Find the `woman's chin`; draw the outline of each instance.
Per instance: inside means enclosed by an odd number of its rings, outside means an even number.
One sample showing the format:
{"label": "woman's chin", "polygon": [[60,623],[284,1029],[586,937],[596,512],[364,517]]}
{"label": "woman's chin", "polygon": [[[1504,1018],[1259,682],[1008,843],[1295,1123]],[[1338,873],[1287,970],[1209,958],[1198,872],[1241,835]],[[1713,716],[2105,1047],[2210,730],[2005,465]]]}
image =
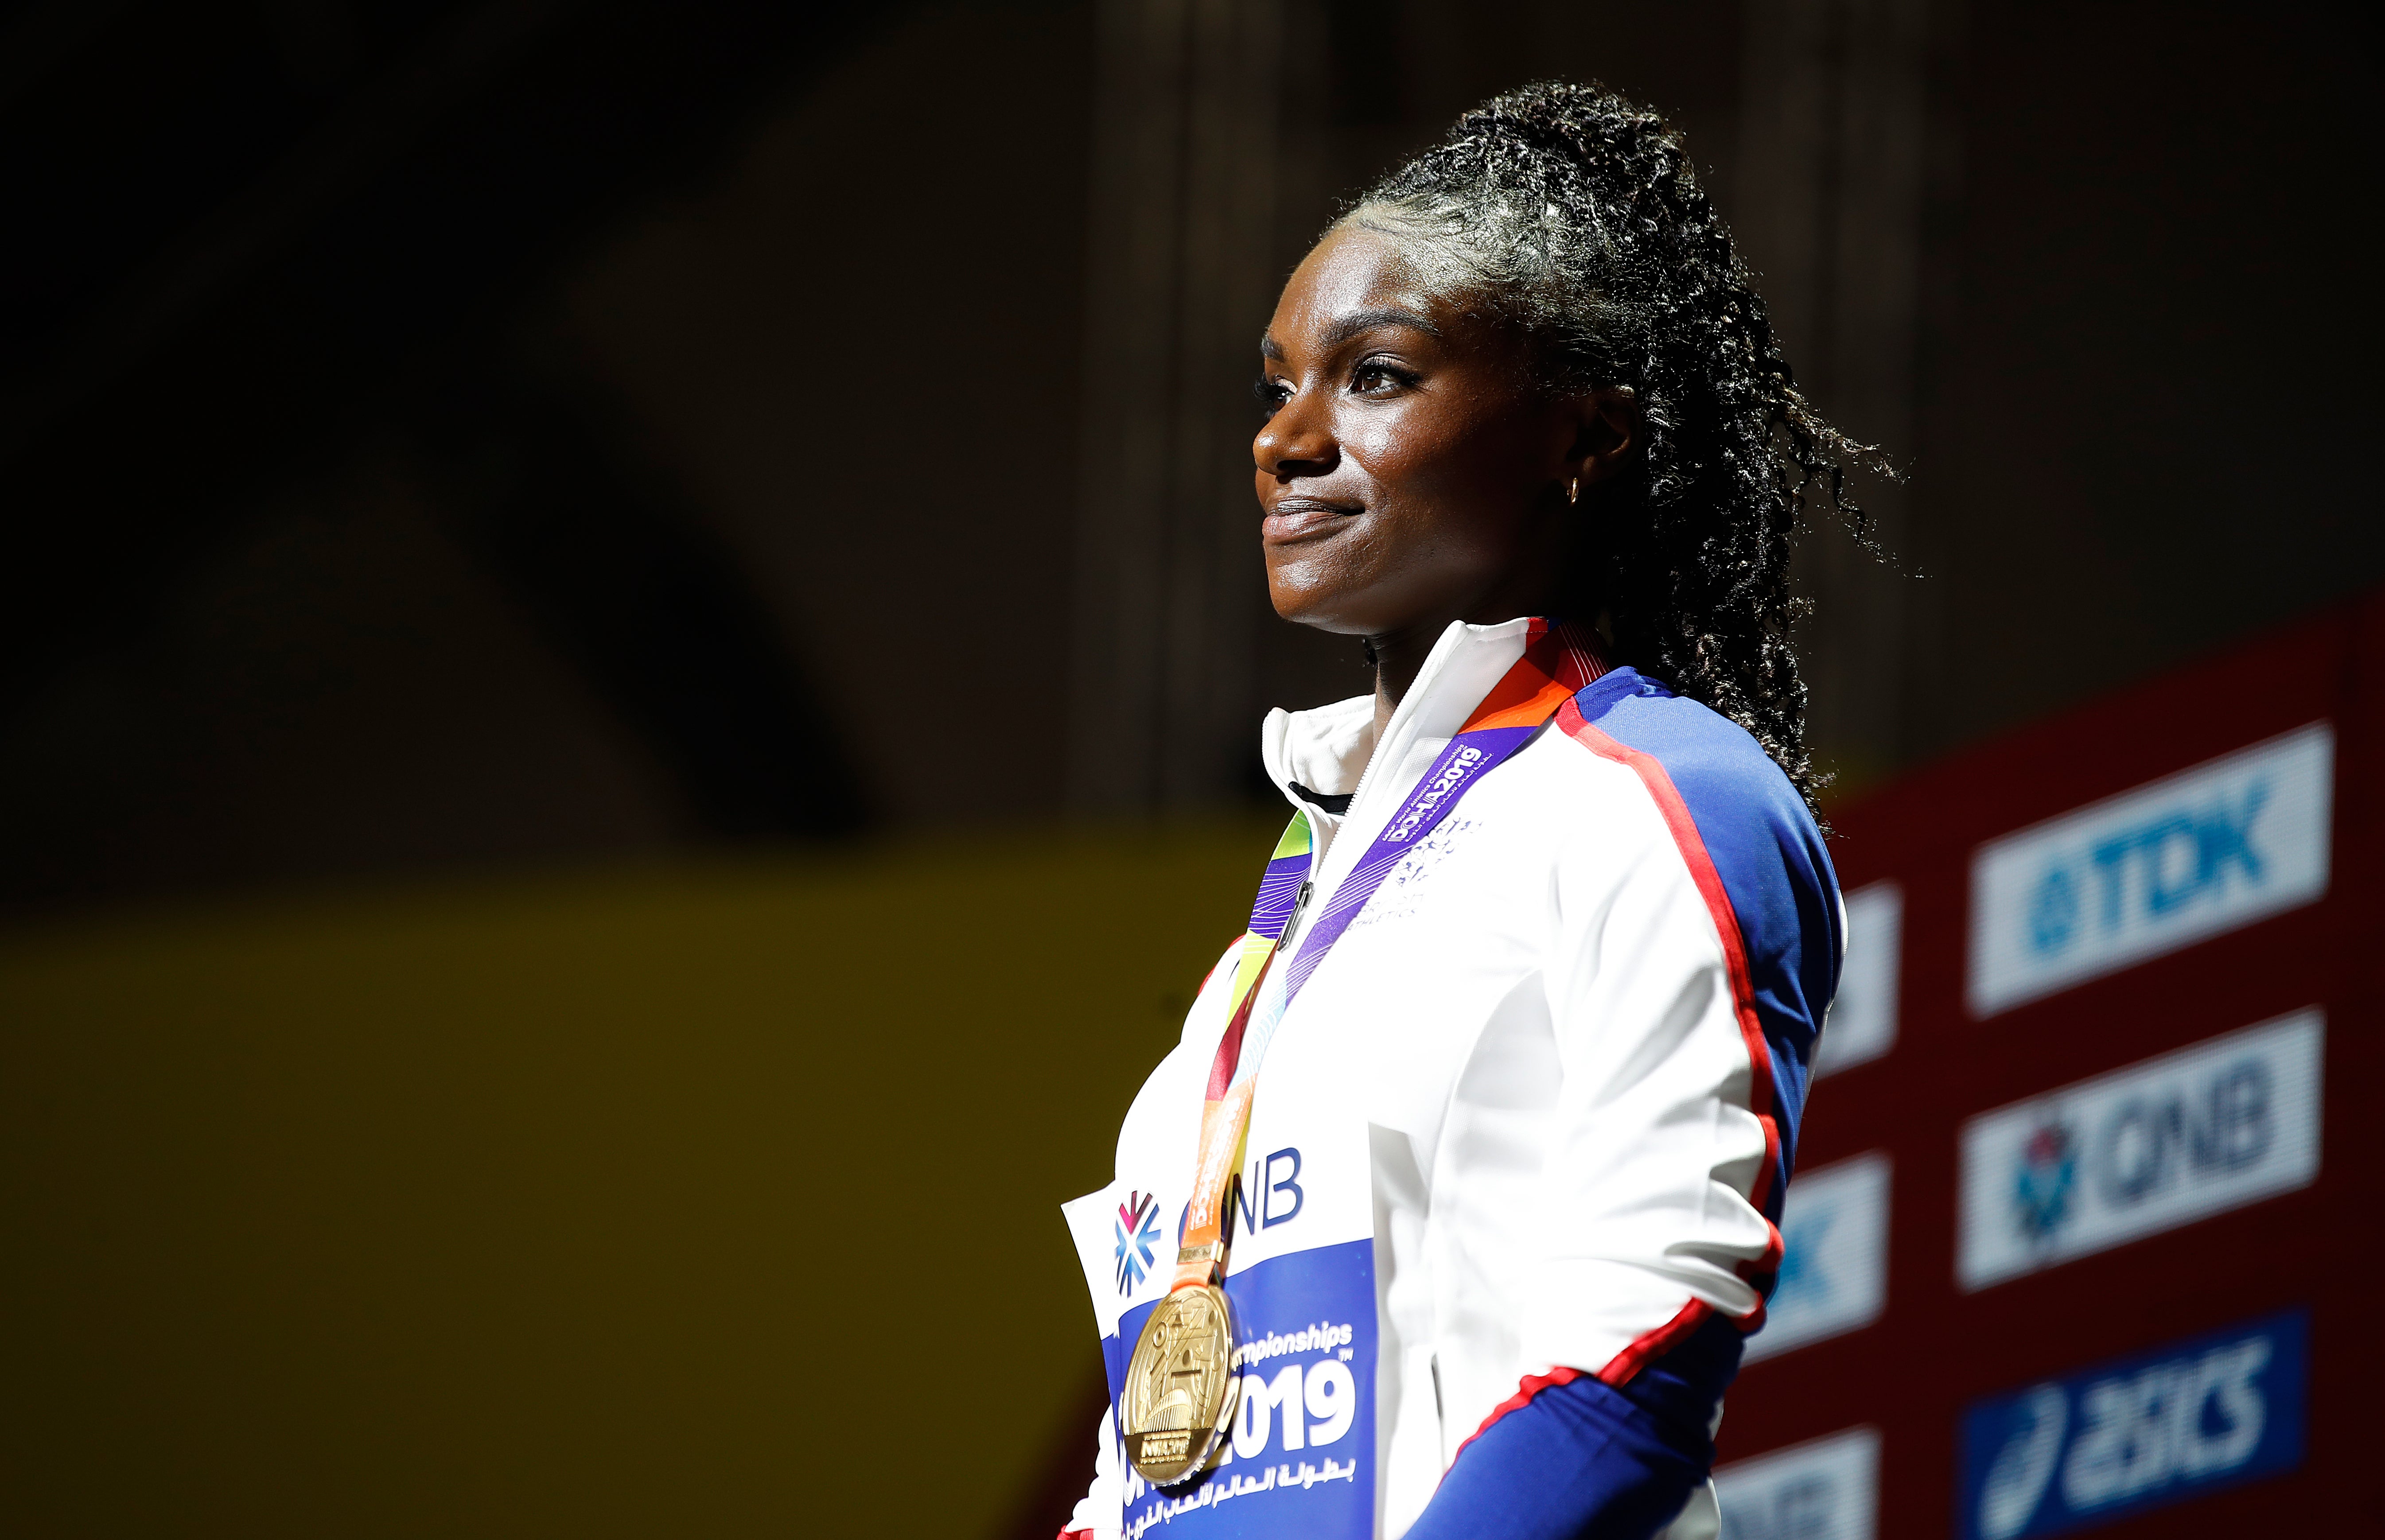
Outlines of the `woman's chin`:
{"label": "woman's chin", "polygon": [[1342,595],[1334,590],[1318,585],[1287,582],[1271,574],[1269,592],[1272,607],[1282,620],[1331,633],[1358,635],[1367,633],[1368,627],[1350,614]]}
{"label": "woman's chin", "polygon": [[1321,557],[1295,551],[1268,550],[1267,575],[1270,602],[1277,614],[1288,621],[1329,632],[1354,634],[1367,632],[1377,607],[1365,602],[1375,585],[1372,572],[1351,570],[1359,564],[1317,558]]}

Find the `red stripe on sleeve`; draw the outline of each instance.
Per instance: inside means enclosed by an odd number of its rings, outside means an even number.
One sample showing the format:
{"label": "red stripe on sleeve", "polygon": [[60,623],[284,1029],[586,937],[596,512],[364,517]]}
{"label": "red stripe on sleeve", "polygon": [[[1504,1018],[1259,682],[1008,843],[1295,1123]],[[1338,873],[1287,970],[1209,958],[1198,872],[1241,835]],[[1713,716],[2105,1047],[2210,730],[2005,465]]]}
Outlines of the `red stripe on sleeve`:
{"label": "red stripe on sleeve", "polygon": [[[1583,719],[1577,703],[1569,700],[1555,719],[1561,731],[1594,754],[1631,770],[1643,784],[1673,837],[1713,921],[1725,957],[1735,1017],[1751,1068],[1750,1108],[1759,1121],[1765,1142],[1764,1159],[1748,1199],[1761,1214],[1779,1168],[1781,1148],[1768,1051],[1755,1007],[1744,941],[1730,898],[1685,802],[1659,759],[1623,745]],[[1767,1244],[1764,1256],[1735,1270],[1744,1279],[1776,1271],[1783,1249],[1780,1233],[1767,1218]],[[1754,1310],[1736,1322],[1744,1333],[1755,1330],[1766,1317],[1761,1297]],[[1600,1373],[1603,1380],[1640,1345],[1635,1344]]]}
{"label": "red stripe on sleeve", "polygon": [[1692,1297],[1669,1321],[1632,1342],[1598,1371],[1597,1378],[1606,1384],[1618,1388],[1630,1381],[1650,1361],[1677,1346],[1716,1312],[1704,1301]]}
{"label": "red stripe on sleeve", "polygon": [[1577,702],[1569,700],[1555,718],[1560,729],[1594,754],[1631,769],[1648,791],[1681,854],[1714,923],[1726,960],[1737,1021],[1751,1064],[1750,1108],[1764,1125],[1767,1158],[1750,1194],[1750,1200],[1760,1211],[1769,1193],[1779,1160],[1779,1130],[1772,1109],[1774,1096],[1768,1050],[1756,1011],[1742,934],[1728,893],[1682,797],[1661,763],[1652,756],[1620,744],[1582,718]]}
{"label": "red stripe on sleeve", "polygon": [[[1633,770],[1647,790],[1681,854],[1717,931],[1730,983],[1735,1018],[1751,1069],[1750,1108],[1762,1125],[1766,1155],[1749,1200],[1761,1210],[1779,1166],[1780,1148],[1768,1049],[1756,1010],[1744,942],[1730,898],[1685,802],[1660,760],[1623,745],[1587,721],[1570,698],[1555,715],[1559,729],[1594,754]],[[1678,1346],[1717,1312],[1704,1301],[1693,1296],[1668,1321],[1631,1342],[1594,1375],[1609,1386],[1624,1386],[1650,1362]],[[1516,1394],[1495,1407],[1458,1449],[1457,1456],[1505,1416],[1527,1406],[1541,1391],[1582,1378],[1581,1370],[1557,1366],[1545,1374],[1524,1377]],[[1782,1248],[1780,1233],[1767,1220],[1767,1246],[1762,1257],[1739,1268],[1742,1275],[1777,1270]],[[1733,1322],[1743,1332],[1753,1332],[1766,1318],[1761,1298],[1753,1311]]]}
{"label": "red stripe on sleeve", "polygon": [[[1678,1346],[1716,1312],[1703,1301],[1693,1298],[1667,1323],[1634,1341],[1593,1376],[1609,1386],[1620,1387],[1633,1378],[1644,1365]],[[1569,1367],[1555,1367],[1546,1374],[1528,1376],[1521,1380],[1517,1393],[1494,1408],[1453,1456],[1452,1461],[1504,1417],[1527,1406],[1542,1391],[1583,1378],[1583,1371]]]}
{"label": "red stripe on sleeve", "polygon": [[1473,1434],[1468,1436],[1452,1458],[1452,1464],[1469,1446],[1506,1415],[1526,1406],[1542,1391],[1552,1386],[1563,1385],[1581,1377],[1583,1371],[1568,1367],[1556,1367],[1545,1375],[1526,1376],[1520,1383],[1517,1392],[1493,1409]]}

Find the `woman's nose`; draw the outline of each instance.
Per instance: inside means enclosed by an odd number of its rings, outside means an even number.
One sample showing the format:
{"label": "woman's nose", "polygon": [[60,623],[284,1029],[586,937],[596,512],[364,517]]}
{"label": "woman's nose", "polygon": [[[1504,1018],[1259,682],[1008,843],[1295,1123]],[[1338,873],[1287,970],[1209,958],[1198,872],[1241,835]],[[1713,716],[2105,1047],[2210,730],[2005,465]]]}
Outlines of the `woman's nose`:
{"label": "woman's nose", "polygon": [[1254,441],[1254,459],[1258,471],[1284,480],[1302,475],[1317,475],[1331,470],[1338,458],[1338,448],[1321,412],[1314,404],[1317,393],[1301,390],[1287,399],[1261,427]]}

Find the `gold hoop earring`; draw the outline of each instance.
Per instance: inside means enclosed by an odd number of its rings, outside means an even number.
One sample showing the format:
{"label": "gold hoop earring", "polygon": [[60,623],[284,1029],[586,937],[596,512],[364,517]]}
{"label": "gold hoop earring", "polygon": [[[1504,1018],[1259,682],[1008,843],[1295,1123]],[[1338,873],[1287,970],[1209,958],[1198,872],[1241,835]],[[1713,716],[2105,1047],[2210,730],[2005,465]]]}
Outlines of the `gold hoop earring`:
{"label": "gold hoop earring", "polygon": [[1568,486],[1567,501],[1569,506],[1578,506],[1580,497],[1580,479],[1576,478],[1569,482]]}

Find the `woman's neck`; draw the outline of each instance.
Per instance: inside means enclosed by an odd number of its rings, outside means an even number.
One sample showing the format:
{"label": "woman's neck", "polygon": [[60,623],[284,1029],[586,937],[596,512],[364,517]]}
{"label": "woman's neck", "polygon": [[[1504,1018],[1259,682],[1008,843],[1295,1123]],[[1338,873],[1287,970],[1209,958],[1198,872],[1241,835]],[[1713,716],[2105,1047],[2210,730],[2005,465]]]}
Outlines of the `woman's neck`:
{"label": "woman's neck", "polygon": [[1465,605],[1416,619],[1367,637],[1376,669],[1375,736],[1380,745],[1395,711],[1419,676],[1431,653],[1452,623],[1495,624],[1524,616],[1545,616],[1553,611],[1560,592],[1555,575],[1564,570],[1564,561],[1544,553]]}
{"label": "woman's neck", "polygon": [[1368,638],[1376,670],[1375,698],[1375,742],[1380,745],[1398,706],[1415,682],[1449,622],[1443,620],[1416,624]]}

